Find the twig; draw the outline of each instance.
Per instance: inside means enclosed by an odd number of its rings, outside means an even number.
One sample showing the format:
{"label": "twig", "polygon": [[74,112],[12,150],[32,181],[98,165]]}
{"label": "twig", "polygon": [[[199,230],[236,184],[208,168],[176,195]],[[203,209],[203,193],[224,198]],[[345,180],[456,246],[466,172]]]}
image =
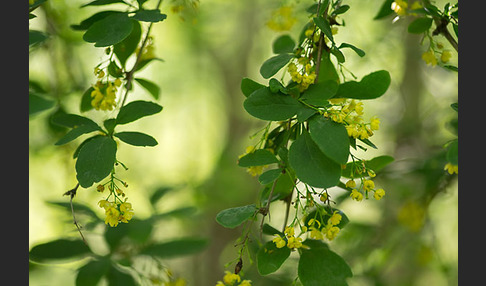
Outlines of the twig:
{"label": "twig", "polygon": [[72,201],[74,197],[79,186],[79,183],[77,183],[75,187],[72,189],[64,193],[63,195],[69,195],[70,197],[70,204],[73,217],[73,222],[77,229],[83,241],[86,245],[88,245],[81,231],[81,229],[75,217],[75,214]]}

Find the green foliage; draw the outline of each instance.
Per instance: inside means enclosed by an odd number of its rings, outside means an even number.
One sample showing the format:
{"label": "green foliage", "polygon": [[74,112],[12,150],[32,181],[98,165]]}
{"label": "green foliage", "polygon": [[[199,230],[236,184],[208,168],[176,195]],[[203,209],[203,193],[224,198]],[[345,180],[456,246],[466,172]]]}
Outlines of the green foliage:
{"label": "green foliage", "polygon": [[256,258],[257,260],[257,266],[258,272],[262,275],[267,275],[272,273],[278,270],[291,254],[291,250],[288,247],[278,248],[276,246],[272,241],[268,241],[258,250]]}
{"label": "green foliage", "polygon": [[304,286],[332,285],[337,286],[344,286],[348,285],[345,279],[353,275],[351,270],[347,263],[337,254],[326,247],[317,247],[313,246],[309,250],[303,249],[299,260],[298,271],[298,277]]}
{"label": "green foliage", "polygon": [[119,112],[116,118],[116,125],[120,125],[129,123],[137,120],[141,118],[155,114],[163,110],[162,106],[152,102],[137,100],[138,101],[133,101],[122,107]]}
{"label": "green foliage", "polygon": [[130,35],[133,25],[132,21],[126,13],[114,13],[92,24],[87,30],[83,36],[83,39],[87,42],[91,43],[95,43],[95,47],[105,47],[109,46],[114,45],[120,42]]}
{"label": "green foliage", "polygon": [[245,155],[238,160],[238,165],[242,167],[259,166],[266,165],[274,163],[278,163],[278,160],[275,155],[271,152],[267,150],[263,149],[258,149],[260,150],[255,150],[255,151]]}
{"label": "green foliage", "polygon": [[216,215],[216,221],[221,225],[227,228],[234,228],[240,225],[252,217],[255,213],[257,209],[254,204],[244,206],[232,208],[223,210]]}
{"label": "green foliage", "polygon": [[286,54],[280,54],[272,57],[265,61],[262,65],[260,69],[260,73],[263,77],[267,79],[273,76],[288,63],[294,56],[293,54],[289,54],[285,53]]}
{"label": "green foliage", "polygon": [[390,75],[387,71],[382,70],[374,72],[363,77],[361,81],[358,82],[354,81],[350,81],[340,84],[336,94],[334,97],[337,98],[349,98],[362,100],[373,99],[377,98],[383,95],[387,90],[390,84],[391,80]]}
{"label": "green foliage", "polygon": [[34,246],[29,252],[29,259],[36,262],[52,262],[64,260],[73,260],[78,259],[84,257],[90,253],[90,249],[86,246],[82,240],[78,239],[57,239],[52,241]]}

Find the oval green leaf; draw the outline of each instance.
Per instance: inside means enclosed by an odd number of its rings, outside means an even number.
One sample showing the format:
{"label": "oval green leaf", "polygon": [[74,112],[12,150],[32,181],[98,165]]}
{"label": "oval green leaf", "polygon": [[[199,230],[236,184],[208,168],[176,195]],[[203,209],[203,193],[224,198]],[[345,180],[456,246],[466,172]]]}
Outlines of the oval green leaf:
{"label": "oval green leaf", "polygon": [[306,91],[304,91],[299,99],[311,105],[320,106],[320,107],[325,106],[329,104],[328,99],[332,98],[336,93],[339,87],[338,83],[334,80],[324,80],[326,81],[321,81],[315,84],[310,85]]}
{"label": "oval green leaf", "polygon": [[344,286],[348,285],[345,279],[353,276],[351,269],[342,257],[325,247],[319,247],[317,248],[312,248],[308,250],[303,249],[299,260],[298,269],[298,277],[304,286],[319,286],[323,285]]}
{"label": "oval green leaf", "polygon": [[362,100],[370,99],[374,99],[379,97],[383,95],[387,90],[391,82],[391,78],[389,72],[384,70],[380,70],[367,75],[362,78],[361,82],[351,81],[345,82],[340,85],[336,94],[334,97],[337,98],[350,98]]}
{"label": "oval green leaf", "polygon": [[276,180],[278,178],[279,178],[282,173],[282,169],[271,169],[273,170],[268,170],[263,173],[259,176],[258,181],[261,183],[259,184],[265,185],[269,184]]}
{"label": "oval green leaf", "polygon": [[128,144],[135,146],[143,146],[141,147],[150,146],[155,146],[158,144],[156,140],[151,136],[144,133],[138,132],[131,132],[128,131],[124,132],[119,132],[114,134],[114,136],[118,137],[120,140]]}
{"label": "oval green leaf", "polygon": [[258,89],[262,88],[266,87],[265,86],[252,80],[248,78],[243,78],[241,82],[241,87],[240,85],[241,90],[245,97],[247,97],[252,93]]}
{"label": "oval green leaf", "polygon": [[257,253],[257,266],[258,272],[262,275],[267,275],[276,271],[277,271],[290,255],[292,251],[287,247],[277,248],[274,242],[269,241],[261,247]]}
{"label": "oval green leaf", "polygon": [[293,54],[289,54],[285,53],[287,54],[280,54],[272,57],[265,61],[262,65],[260,69],[260,73],[266,80],[274,75],[291,60],[294,56]]}
{"label": "oval green leaf", "polygon": [[63,260],[67,259],[74,260],[87,255],[90,254],[90,250],[86,244],[82,240],[58,239],[46,243],[35,245],[29,252],[29,259],[36,262],[51,262],[55,260]]}
{"label": "oval green leaf", "polygon": [[114,140],[106,136],[99,136],[88,141],[80,148],[75,166],[77,174],[76,176],[79,183],[83,188],[89,188],[92,184],[100,181],[110,174],[114,165],[116,157],[117,146]]}
{"label": "oval green leaf", "polygon": [[324,154],[331,159],[340,164],[346,164],[348,159],[350,143],[348,134],[344,125],[334,122],[322,116],[315,116],[309,120],[309,124],[310,136]]}
{"label": "oval green leaf", "polygon": [[253,204],[244,206],[226,209],[218,213],[216,217],[216,221],[221,225],[226,228],[234,228],[240,225],[247,220],[253,216],[256,210],[256,206]]}
{"label": "oval green leaf", "polygon": [[418,18],[414,20],[414,21],[410,23],[408,27],[408,31],[409,33],[418,34],[422,33],[426,31],[431,27],[433,20],[432,18]]}
{"label": "oval green leaf", "polygon": [[292,53],[296,44],[294,40],[288,35],[282,35],[279,37],[274,41],[272,47],[274,55],[275,54]]}
{"label": "oval green leaf", "polygon": [[160,89],[160,87],[154,83],[148,80],[140,78],[135,78],[135,81],[138,83],[154,97],[154,99],[159,99]]}
{"label": "oval green leaf", "polygon": [[153,102],[137,100],[129,103],[121,108],[116,118],[116,124],[118,125],[130,123],[143,117],[155,114],[162,110],[162,106],[159,105]]}
{"label": "oval green leaf", "polygon": [[116,44],[120,42],[130,35],[133,27],[132,21],[126,13],[117,13],[115,14],[111,14],[100,20],[92,24],[88,29],[83,36],[83,38],[86,42],[95,43],[95,47],[105,47]]}
{"label": "oval green leaf", "polygon": [[291,96],[280,93],[272,93],[269,88],[262,88],[253,92],[244,102],[244,109],[251,115],[262,120],[281,121],[285,120],[294,116],[301,107],[301,103]]}
{"label": "oval green leaf", "polygon": [[302,134],[291,144],[289,151],[289,161],[290,165],[295,171],[296,175],[301,181],[314,187],[323,188],[327,188],[335,186],[339,183],[339,179],[341,175],[341,169],[340,165],[322,153],[322,152],[318,146],[312,139],[308,132],[304,130]]}
{"label": "oval green leaf", "polygon": [[75,280],[76,286],[87,286],[98,285],[98,283],[104,275],[108,273],[110,263],[109,259],[103,258],[97,260],[92,260],[80,268],[79,267],[78,273]]}
{"label": "oval green leaf", "polygon": [[113,46],[113,50],[116,56],[119,60],[122,66],[125,67],[126,62],[129,57],[135,52],[140,40],[141,36],[141,26],[138,21],[132,20],[133,27],[131,33],[122,41]]}
{"label": "oval green leaf", "polygon": [[260,166],[274,163],[278,163],[278,160],[274,154],[268,150],[264,149],[258,149],[254,151],[245,155],[238,160],[238,165],[242,167]]}
{"label": "oval green leaf", "polygon": [[138,21],[149,22],[159,22],[164,20],[167,18],[167,14],[161,14],[159,9],[149,10],[142,10],[144,9],[137,11],[133,17],[131,18],[138,20]]}

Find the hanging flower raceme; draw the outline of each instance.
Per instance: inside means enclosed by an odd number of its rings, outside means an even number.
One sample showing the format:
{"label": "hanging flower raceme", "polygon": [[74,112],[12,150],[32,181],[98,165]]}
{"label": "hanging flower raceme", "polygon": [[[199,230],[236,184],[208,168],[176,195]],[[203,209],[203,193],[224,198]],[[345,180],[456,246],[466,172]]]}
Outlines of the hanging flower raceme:
{"label": "hanging flower raceme", "polygon": [[116,202],[118,201],[110,202],[107,200],[100,200],[98,203],[99,206],[105,210],[105,224],[109,224],[112,227],[116,227],[120,222],[127,223],[131,220],[134,214],[131,203],[127,202],[126,198],[124,202]]}
{"label": "hanging flower raceme", "polygon": [[93,90],[91,93],[91,105],[97,110],[112,110],[116,105],[116,94],[118,89],[122,83],[120,79],[116,79],[112,81],[108,81],[102,82],[105,75],[104,71],[96,67],[95,72],[99,80],[93,86]]}

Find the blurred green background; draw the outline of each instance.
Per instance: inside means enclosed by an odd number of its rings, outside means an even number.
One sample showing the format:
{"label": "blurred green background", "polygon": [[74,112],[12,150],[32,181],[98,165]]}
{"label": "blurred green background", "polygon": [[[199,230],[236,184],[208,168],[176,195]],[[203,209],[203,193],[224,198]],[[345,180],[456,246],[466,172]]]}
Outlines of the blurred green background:
{"label": "blurred green background", "polygon": [[[156,53],[165,62],[154,62],[137,75],[161,86],[160,104],[165,108],[157,115],[133,123],[127,130],[138,130],[154,136],[159,144],[155,147],[140,148],[124,145],[119,148],[118,157],[130,169],[118,174],[129,183],[126,193],[135,211],[135,218],[143,219],[183,207],[192,207],[192,212],[158,221],[154,224],[151,239],[162,241],[180,237],[194,236],[207,238],[210,244],[199,254],[163,260],[163,266],[178,277],[182,277],[191,285],[213,285],[222,278],[225,264],[238,257],[234,242],[241,234],[241,227],[227,230],[215,222],[215,215],[223,209],[253,203],[258,198],[261,188],[257,180],[235,164],[239,154],[244,153],[245,147],[254,143],[249,137],[265,124],[244,112],[240,81],[244,76],[266,84],[258,71],[261,64],[272,55],[271,44],[279,35],[287,33],[296,39],[307,20],[305,10],[313,1],[246,0],[242,1],[202,0],[195,11],[187,8],[175,14],[170,7],[190,1],[163,1],[161,11],[169,16],[152,27]],[[353,270],[354,277],[348,281],[350,286],[389,285],[457,285],[458,215],[457,177],[445,176],[443,145],[455,137],[450,123],[457,115],[449,106],[457,100],[458,74],[439,67],[426,66],[420,56],[428,47],[420,44],[421,36],[407,33],[408,18],[392,23],[393,16],[382,20],[372,20],[383,2],[374,0],[346,0],[351,9],[341,17],[346,22],[335,37],[337,42],[348,42],[364,50],[367,56],[360,58],[349,49],[344,50],[347,68],[360,78],[373,71],[384,69],[391,73],[392,83],[384,97],[364,103],[366,117],[378,116],[382,121],[373,141],[379,148],[361,154],[365,159],[380,155],[394,155],[395,161],[376,177],[376,183],[387,191],[383,200],[356,202],[346,199],[340,207],[352,221],[329,246],[343,256]],[[53,145],[67,131],[49,123],[49,118],[59,105],[67,112],[78,114],[81,95],[95,80],[92,68],[104,58],[104,50],[82,41],[82,33],[69,28],[98,11],[97,7],[78,8],[89,1],[48,0],[34,13],[37,17],[29,21],[29,28],[44,31],[50,35],[49,40],[29,51],[29,80],[37,83],[59,104],[55,107],[31,116],[29,120],[29,247],[63,237],[78,237],[70,212],[47,202],[69,202],[69,198],[61,195],[76,184],[73,153],[82,138],[62,146]],[[30,285],[74,285],[77,269],[85,263],[81,260],[67,263],[45,264],[31,263],[29,269]],[[254,265],[245,257],[243,270],[245,279],[252,279],[254,285],[290,285],[297,274],[296,260],[289,259],[278,272],[266,277],[259,276]],[[284,4],[292,4],[297,22],[290,31],[277,33],[266,26],[272,12]],[[84,234],[100,253],[106,253],[106,245],[98,244],[104,230],[104,224],[91,228],[87,217],[79,216]],[[91,207],[102,219],[104,211],[95,205],[103,197],[92,188],[79,190],[74,202]],[[277,203],[272,208],[271,224],[279,228],[283,222],[284,205]],[[153,100],[146,91],[136,86],[129,99]],[[162,188],[171,189],[155,204],[151,204],[149,197]],[[90,111],[83,115],[101,121],[109,117],[109,113]],[[255,235],[250,253],[259,245]],[[448,1],[436,1],[439,8]],[[457,65],[457,53],[451,61]],[[452,49],[443,38],[444,47]],[[226,269],[233,270],[234,262]]]}

